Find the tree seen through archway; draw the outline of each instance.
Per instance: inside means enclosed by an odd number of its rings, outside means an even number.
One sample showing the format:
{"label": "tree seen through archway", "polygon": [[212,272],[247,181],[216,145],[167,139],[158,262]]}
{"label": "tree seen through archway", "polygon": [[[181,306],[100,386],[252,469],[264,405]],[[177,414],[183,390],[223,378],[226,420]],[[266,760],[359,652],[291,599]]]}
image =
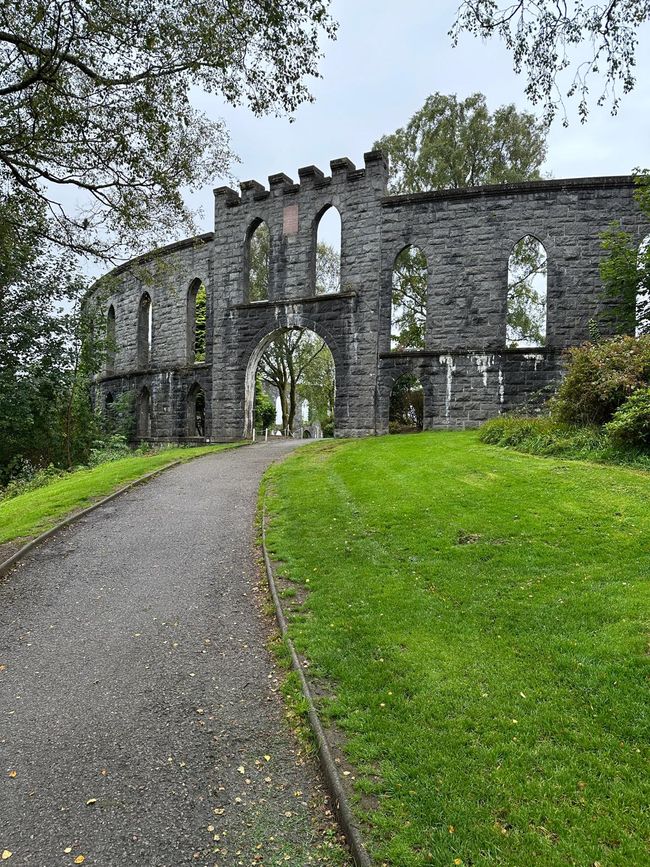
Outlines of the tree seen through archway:
{"label": "tree seen through archway", "polygon": [[294,431],[303,421],[298,412],[304,400],[309,403],[309,423],[318,422],[325,435],[334,429],[335,371],[333,357],[324,340],[308,329],[300,327],[289,328],[275,336],[263,352],[257,368],[257,376],[263,385],[273,390],[278,395],[281,409],[281,431],[292,436]]}

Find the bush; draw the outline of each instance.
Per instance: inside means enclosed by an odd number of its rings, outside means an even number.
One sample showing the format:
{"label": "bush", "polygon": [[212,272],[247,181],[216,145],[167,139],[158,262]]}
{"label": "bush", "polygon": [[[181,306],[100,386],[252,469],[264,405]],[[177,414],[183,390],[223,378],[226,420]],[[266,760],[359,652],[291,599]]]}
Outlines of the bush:
{"label": "bush", "polygon": [[607,434],[614,441],[628,444],[639,447],[650,448],[650,387],[635,391],[615,412],[613,418],[605,427]]}
{"label": "bush", "polygon": [[568,350],[568,370],[551,405],[551,415],[556,422],[572,425],[601,425],[611,420],[618,408],[636,391],[650,386],[650,336],[639,337],[623,336],[597,343],[590,343]]}
{"label": "bush", "polygon": [[121,434],[114,434],[105,441],[94,442],[87,465],[93,467],[103,463],[129,456],[134,454],[134,452],[127,442],[127,438]]}

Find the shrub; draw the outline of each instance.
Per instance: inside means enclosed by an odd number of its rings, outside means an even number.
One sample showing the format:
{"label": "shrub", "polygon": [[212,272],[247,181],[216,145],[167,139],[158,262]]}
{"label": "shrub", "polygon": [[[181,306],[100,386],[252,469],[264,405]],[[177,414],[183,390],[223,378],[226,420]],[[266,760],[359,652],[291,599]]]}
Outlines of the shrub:
{"label": "shrub", "polygon": [[607,434],[615,441],[639,447],[650,448],[650,387],[636,390],[616,411],[612,419],[605,427]]}
{"label": "shrub", "polygon": [[568,425],[600,425],[609,421],[619,407],[636,391],[650,386],[650,336],[638,337],[622,336],[598,343],[589,343],[569,350],[567,372],[551,405],[551,413],[554,420]]}

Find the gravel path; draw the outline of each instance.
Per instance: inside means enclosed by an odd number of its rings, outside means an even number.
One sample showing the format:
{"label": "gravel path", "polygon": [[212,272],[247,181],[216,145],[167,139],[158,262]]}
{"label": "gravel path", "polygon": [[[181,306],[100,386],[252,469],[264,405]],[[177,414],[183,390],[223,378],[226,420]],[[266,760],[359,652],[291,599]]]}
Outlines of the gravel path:
{"label": "gravel path", "polygon": [[336,834],[313,759],[305,758],[286,723],[275,670],[266,646],[270,626],[262,611],[252,544],[252,527],[258,484],[263,470],[295,445],[289,442],[277,442],[206,456],[171,470],[101,508],[35,550],[0,585],[0,851],[8,864],[44,867],[78,863],[89,865],[220,865],[294,865],[345,863],[327,843]]}

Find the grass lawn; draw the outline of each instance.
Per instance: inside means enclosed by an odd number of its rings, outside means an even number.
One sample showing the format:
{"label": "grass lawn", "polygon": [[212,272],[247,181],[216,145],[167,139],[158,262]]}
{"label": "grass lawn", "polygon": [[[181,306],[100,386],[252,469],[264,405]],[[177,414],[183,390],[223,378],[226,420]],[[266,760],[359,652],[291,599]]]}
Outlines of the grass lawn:
{"label": "grass lawn", "polygon": [[323,701],[324,714],[345,732],[358,816],[364,818],[370,850],[380,865],[580,865],[650,865],[650,776],[648,772],[648,621],[650,613],[650,474],[629,469],[524,455],[480,443],[475,432],[425,434],[310,445],[268,471],[269,547],[285,577],[310,589],[291,621],[291,634],[310,663],[311,677],[329,683],[333,698]]}
{"label": "grass lawn", "polygon": [[85,508],[94,501],[107,495],[124,485],[144,475],[178,460],[189,460],[200,455],[212,453],[238,444],[227,444],[190,448],[184,447],[165,449],[148,455],[129,457],[105,463],[91,469],[78,470],[43,487],[24,493],[0,503],[0,544],[35,536],[51,527],[70,513]]}

